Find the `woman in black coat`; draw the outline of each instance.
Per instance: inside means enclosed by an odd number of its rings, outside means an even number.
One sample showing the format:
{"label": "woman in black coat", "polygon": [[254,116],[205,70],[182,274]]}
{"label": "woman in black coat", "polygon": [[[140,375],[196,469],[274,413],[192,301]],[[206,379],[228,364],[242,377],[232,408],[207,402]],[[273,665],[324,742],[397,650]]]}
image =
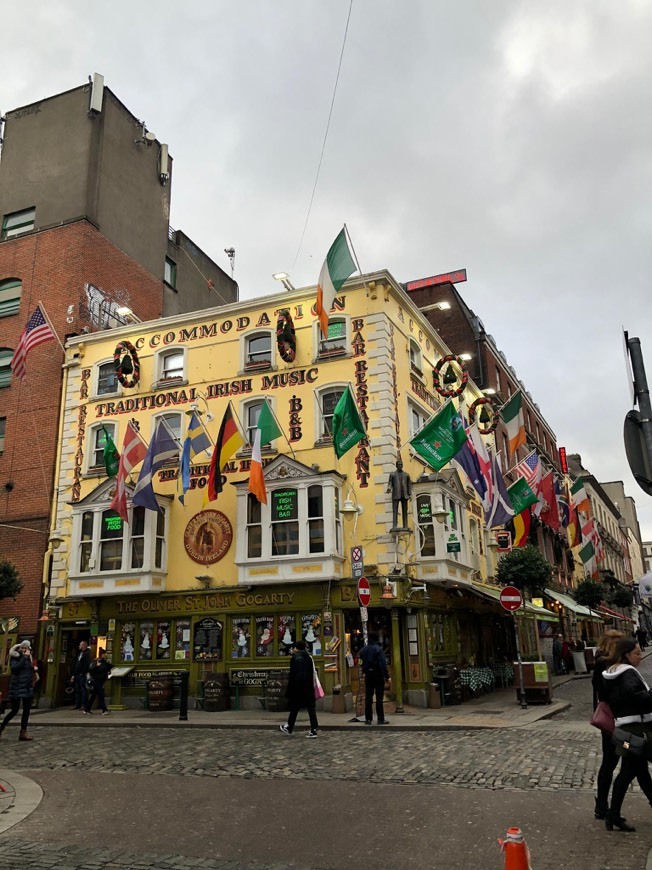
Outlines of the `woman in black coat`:
{"label": "woman in black coat", "polygon": [[280,730],[287,734],[292,734],[295,722],[300,708],[307,708],[310,721],[310,730],[307,735],[310,738],[316,738],[318,726],[315,705],[314,670],[314,661],[306,649],[306,642],[301,640],[295,642],[293,655],[291,656],[289,679],[286,695],[289,703],[289,714],[287,724],[281,725]]}
{"label": "woman in black coat", "polygon": [[[638,670],[642,656],[637,639],[629,637],[618,641],[614,654],[607,662],[603,675],[606,699],[614,714],[616,726],[634,734],[648,736],[647,748],[652,750],[652,692]],[[652,782],[648,768],[649,755],[638,756],[626,754],[622,757],[620,771],[614,783],[610,807],[605,820],[605,826],[610,832],[615,827],[622,831],[630,832],[636,829],[627,824],[621,815],[622,804],[630,784],[635,777],[648,800],[652,805]]]}
{"label": "woman in black coat", "polygon": [[[597,779],[597,792],[594,815],[596,819],[605,819],[609,808],[609,796],[614,772],[619,760],[610,733],[601,730],[602,746],[602,760]],[[618,641],[624,637],[623,633],[614,629],[605,631],[598,645],[595,660],[595,664],[592,677],[593,693],[593,709],[595,710],[599,701],[606,701],[606,687],[603,675],[608,660],[614,654]]]}
{"label": "woman in black coat", "polygon": [[34,694],[33,684],[38,677],[38,673],[35,663],[32,659],[30,642],[25,640],[10,649],[9,656],[11,675],[8,696],[11,702],[11,708],[0,725],[0,737],[6,726],[17,713],[22,702],[21,727],[18,740],[23,741],[29,741],[33,739],[27,732],[28,722]]}

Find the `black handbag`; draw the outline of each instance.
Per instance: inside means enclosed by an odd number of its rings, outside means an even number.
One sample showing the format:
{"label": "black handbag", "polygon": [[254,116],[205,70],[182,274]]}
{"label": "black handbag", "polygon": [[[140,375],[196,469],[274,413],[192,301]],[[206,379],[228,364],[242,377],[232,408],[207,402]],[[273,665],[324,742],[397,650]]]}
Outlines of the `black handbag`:
{"label": "black handbag", "polygon": [[620,757],[629,756],[642,757],[645,751],[647,742],[647,735],[639,735],[625,730],[619,727],[615,727],[612,737],[612,741],[616,748],[616,752]]}

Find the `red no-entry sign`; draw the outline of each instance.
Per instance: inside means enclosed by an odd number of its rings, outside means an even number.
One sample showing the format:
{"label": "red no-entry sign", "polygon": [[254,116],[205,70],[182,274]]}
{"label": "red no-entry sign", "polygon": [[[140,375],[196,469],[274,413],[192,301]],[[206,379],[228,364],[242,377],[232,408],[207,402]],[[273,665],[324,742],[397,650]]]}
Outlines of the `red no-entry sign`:
{"label": "red no-entry sign", "polygon": [[523,600],[522,595],[519,589],[513,586],[507,586],[502,588],[500,594],[500,603],[505,609],[511,612],[517,610],[522,606]]}
{"label": "red no-entry sign", "polygon": [[358,582],[357,591],[360,604],[363,608],[369,605],[371,597],[371,592],[369,582],[364,576],[359,578]]}

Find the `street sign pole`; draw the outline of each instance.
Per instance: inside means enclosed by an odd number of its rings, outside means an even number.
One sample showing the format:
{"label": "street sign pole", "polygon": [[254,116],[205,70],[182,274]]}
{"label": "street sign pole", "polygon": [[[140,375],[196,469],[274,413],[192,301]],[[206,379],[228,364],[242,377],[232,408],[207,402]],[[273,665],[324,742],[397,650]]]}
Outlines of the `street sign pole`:
{"label": "street sign pole", "polygon": [[[513,611],[513,615],[516,646],[520,689],[519,693],[520,699],[520,705],[522,709],[527,709],[528,705],[527,704],[524,684],[523,667],[521,651],[520,646],[520,642],[516,617],[516,611]],[[523,613],[525,616],[525,600],[523,597]]]}

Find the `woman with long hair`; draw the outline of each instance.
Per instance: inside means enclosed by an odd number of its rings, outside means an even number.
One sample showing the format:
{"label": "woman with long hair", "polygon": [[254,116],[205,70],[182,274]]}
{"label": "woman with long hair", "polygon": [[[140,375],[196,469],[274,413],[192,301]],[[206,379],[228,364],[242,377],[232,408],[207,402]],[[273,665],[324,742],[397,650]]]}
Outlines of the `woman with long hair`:
{"label": "woman with long hair", "polygon": [[[603,820],[607,814],[609,806],[609,795],[614,771],[619,761],[610,733],[601,730],[602,748],[602,760],[597,779],[597,795],[595,801],[595,818]],[[594,669],[592,677],[593,693],[593,709],[596,709],[598,702],[606,700],[606,688],[603,676],[607,661],[614,654],[617,642],[625,636],[622,632],[613,629],[605,631],[597,646]]]}
{"label": "woman with long hair", "polygon": [[[642,657],[637,638],[627,637],[618,640],[613,654],[606,662],[606,667],[603,673],[606,699],[613,712],[616,726],[634,734],[648,737],[647,749],[652,749],[652,692],[638,670]],[[606,830],[611,831],[615,827],[622,831],[631,832],[635,830],[621,815],[622,804],[630,784],[635,778],[652,806],[652,782],[648,768],[648,753],[638,756],[627,753],[622,757],[620,770],[614,782],[610,806],[605,819]]]}
{"label": "woman with long hair", "polygon": [[22,710],[19,737],[19,741],[29,741],[33,739],[27,731],[29,716],[32,705],[34,692],[33,686],[38,679],[38,672],[31,653],[31,645],[28,640],[24,640],[19,644],[12,646],[9,653],[9,658],[11,673],[8,696],[12,706],[0,725],[0,736],[10,721],[18,712],[22,700]]}

